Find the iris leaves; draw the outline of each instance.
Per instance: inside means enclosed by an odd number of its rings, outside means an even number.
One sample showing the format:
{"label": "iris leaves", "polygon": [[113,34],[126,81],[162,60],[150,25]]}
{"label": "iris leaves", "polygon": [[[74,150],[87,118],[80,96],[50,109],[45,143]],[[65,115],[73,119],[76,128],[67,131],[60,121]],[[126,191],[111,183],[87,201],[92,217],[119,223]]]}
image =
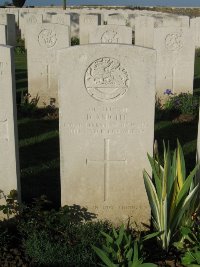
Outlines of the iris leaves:
{"label": "iris leaves", "polygon": [[190,210],[190,206],[194,201],[197,196],[198,184],[194,186],[194,178],[198,168],[198,164],[186,178],[186,172],[184,156],[180,143],[177,141],[177,148],[171,157],[170,147],[169,149],[164,146],[164,167],[161,166],[158,160],[148,155],[149,161],[151,165],[153,175],[153,179],[144,169],[143,176],[148,198],[152,213],[152,220],[156,231],[160,232],[159,240],[163,249],[167,251],[174,240],[177,232],[184,223],[183,221],[186,220],[185,215],[192,216],[192,209]]}

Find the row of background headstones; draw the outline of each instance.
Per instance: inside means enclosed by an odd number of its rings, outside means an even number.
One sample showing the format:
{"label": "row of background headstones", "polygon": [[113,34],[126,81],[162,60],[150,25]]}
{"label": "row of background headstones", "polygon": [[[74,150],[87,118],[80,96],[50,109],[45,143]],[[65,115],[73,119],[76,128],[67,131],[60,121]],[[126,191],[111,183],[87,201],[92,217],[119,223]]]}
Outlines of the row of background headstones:
{"label": "row of background headstones", "polygon": [[[133,15],[135,24],[132,22],[132,27],[126,27],[127,19],[120,14],[112,14],[107,16],[107,23],[119,26],[112,30],[120,36],[122,41],[116,40],[112,40],[113,36],[109,37],[108,33],[106,37],[106,27],[97,27],[103,24],[103,16],[91,14],[81,14],[79,19],[80,41],[81,44],[96,43],[104,42],[101,39],[103,32],[106,42],[113,42],[129,44],[132,38],[132,31],[134,28],[135,34],[135,44],[141,46],[156,49],[158,58],[157,63],[156,90],[158,98],[164,98],[163,92],[167,89],[171,89],[173,93],[188,92],[192,93],[193,89],[194,64],[195,42],[192,42],[193,38],[193,32],[189,26],[189,17],[185,16],[178,16],[145,11],[141,12],[136,11],[131,17],[133,22]],[[29,36],[32,49],[28,49],[28,55],[29,85],[30,94],[34,97],[40,93],[40,98],[39,105],[49,104],[53,100],[58,107],[58,102],[57,93],[51,90],[56,87],[56,81],[52,76],[56,78],[55,67],[51,67],[48,62],[42,59],[41,64],[45,72],[40,75],[41,82],[36,82],[36,77],[34,73],[37,69],[31,59],[31,63],[29,58],[33,58],[34,50],[32,33],[33,25],[40,24],[43,22],[48,23],[62,24],[70,28],[67,34],[67,28],[65,33],[70,39],[73,24],[70,14],[59,14],[47,13],[43,14],[24,13],[20,13],[21,23],[19,19],[22,36],[28,40],[26,33],[31,33]],[[55,48],[55,50],[69,46],[70,41],[62,42]],[[40,63],[41,57],[38,54],[40,60],[34,60]],[[40,27],[44,29],[44,26],[38,26],[38,32]],[[45,81],[51,81],[45,85]],[[38,88],[38,92],[35,92],[35,88]],[[42,89],[41,84],[45,86]],[[63,32],[60,36],[64,36]],[[34,46],[37,47],[37,42]]]}
{"label": "row of background headstones", "polygon": [[[112,40],[113,36],[106,35],[106,27],[97,27],[101,25],[103,20],[100,15],[82,14],[80,17],[80,44],[97,43],[103,42],[101,41],[103,31],[106,42],[113,42],[129,44],[132,37],[131,31],[134,27],[135,33],[135,44],[137,45],[156,49],[158,57],[156,91],[159,98],[164,98],[163,90],[171,89],[173,93],[188,92],[193,92],[194,60],[195,42],[192,42],[193,38],[196,40],[196,33],[194,38],[193,32],[189,26],[189,17],[185,16],[179,16],[143,11],[142,12],[136,11],[135,14],[130,15],[134,21],[132,28],[124,26],[128,22],[122,14],[113,14],[109,15],[107,20],[109,24],[118,24],[118,27],[112,29],[114,33],[118,33],[121,38],[121,42],[117,39]],[[58,14],[46,12],[42,9],[37,10],[40,14],[33,13],[33,8],[25,12],[19,11],[19,23],[22,37],[25,38],[26,44],[28,39],[26,31],[29,36],[32,49],[28,49],[29,92],[34,97],[40,95],[39,105],[43,106],[53,102],[58,106],[58,102],[56,88],[56,81],[55,66],[50,66],[49,61],[44,58],[50,58],[47,51],[47,56],[41,57],[41,53],[36,54],[40,49],[34,49],[34,43],[37,48],[37,35],[35,41],[32,36],[33,26],[38,24],[38,31],[43,28],[48,23],[65,25],[69,27],[68,32],[66,27],[62,26],[63,32],[60,36],[66,36],[55,49],[60,49],[69,46],[73,23],[71,15],[63,13]],[[35,64],[38,64],[40,61],[42,70],[35,68]],[[58,29],[58,26],[54,26],[49,24],[48,28],[53,27]],[[165,38],[168,38],[166,46]],[[11,25],[11,20],[7,20]],[[51,62],[56,62],[52,58]],[[38,91],[34,92],[37,87]],[[15,43],[7,43],[13,45]],[[45,22],[42,27],[42,22]],[[3,17],[5,21],[5,15]]]}
{"label": "row of background headstones", "polygon": [[[115,48],[114,52],[112,51],[113,47],[113,46],[104,45],[106,46],[102,47],[101,48],[97,46],[93,46],[92,50],[94,50],[92,54],[91,54],[90,48],[86,47],[84,48],[80,47],[75,49],[80,51],[73,52],[76,51],[70,48],[68,51],[63,50],[64,55],[65,53],[67,54],[66,61],[67,62],[63,62],[62,60],[62,64],[64,64],[63,68],[60,69],[65,72],[65,73],[70,73],[70,74],[72,78],[74,76],[69,72],[71,71],[66,69],[70,66],[74,65],[72,64],[72,62],[69,63],[68,57],[70,54],[73,58],[73,63],[76,62],[81,61],[79,65],[80,65],[82,69],[84,67],[82,66],[85,61],[91,61],[91,59],[92,55],[95,55],[95,58],[99,53],[99,57],[106,54],[107,54],[108,59],[112,54],[115,59],[117,54],[118,55],[120,50],[121,54],[120,52],[121,58],[120,56],[120,60],[121,62],[124,54],[125,54],[123,46],[117,46],[117,48]],[[148,53],[153,53],[153,51],[149,52],[150,51],[149,49],[139,48],[131,46],[130,48],[130,46],[125,49],[127,49],[134,55],[133,59],[134,58],[136,57],[135,52],[138,56],[138,49],[142,49],[141,50],[139,54],[141,62],[145,62],[146,58],[147,56],[148,58]],[[146,70],[145,75],[146,73],[145,80],[143,76],[143,79],[147,82],[145,83],[144,81],[144,84],[138,86],[137,88],[141,88],[142,86],[143,90],[139,93],[141,93],[141,99],[144,98],[144,85],[146,86],[145,88],[149,88],[149,87],[152,82],[149,78],[148,80],[148,72]],[[105,135],[103,140],[104,144],[104,149],[106,149],[110,142],[111,141],[115,143],[120,143],[120,140],[119,142],[115,140],[110,140],[109,136],[106,135],[108,134],[103,134]],[[144,119],[143,117],[144,123],[148,120],[150,124],[153,120],[153,116],[152,112],[148,112],[146,113],[151,114],[151,118],[146,118],[146,115],[144,115]],[[74,134],[72,136],[71,132],[72,129],[67,129],[68,138],[70,139],[71,137],[72,141],[70,143],[74,144],[73,140],[74,136]],[[67,195],[64,192],[66,190],[65,185],[66,187],[66,181],[65,179],[61,180],[64,181],[61,188],[62,188],[63,191],[62,197],[63,196]],[[53,56],[48,54],[47,57],[47,61],[52,59],[53,62],[55,59],[55,53],[53,53]],[[73,151],[68,145],[66,150],[66,144],[62,144],[64,145],[61,147],[65,147],[65,149],[63,149],[64,153],[67,151]],[[139,207],[139,211],[142,206],[143,208],[146,204],[143,203],[143,196],[144,198],[145,200],[145,195],[144,197],[143,195],[141,203],[136,206]],[[148,144],[143,147],[145,151],[145,155],[147,150],[150,151],[146,148],[149,144],[149,148],[151,144],[151,148],[152,146],[151,141],[148,140]],[[83,196],[83,199],[77,199],[77,201],[83,203],[83,200],[85,200],[84,194],[77,194],[82,198]],[[63,97],[65,95],[64,92],[66,92],[66,88],[64,85],[61,90],[62,90],[62,94],[63,99],[65,99],[65,97]],[[144,68],[147,68],[149,71],[150,69],[150,63],[152,63],[151,68],[153,65],[153,61],[151,58],[151,62],[148,62],[147,66]],[[141,199],[139,198],[134,196],[133,198],[130,198],[130,203],[131,203],[137,199]],[[45,31],[46,27],[52,27],[52,25],[50,24],[43,24],[44,28]],[[79,84],[79,85],[74,86],[74,88],[78,88],[79,91],[80,89],[83,84]],[[5,122],[7,123],[9,120],[2,117],[1,122]],[[2,123],[2,131],[8,127],[3,123]],[[69,81],[67,79],[68,82],[70,88],[73,82],[73,81],[69,79]],[[133,112],[129,112],[129,113],[125,115],[129,116],[133,116],[130,114],[134,114],[135,113],[135,109]],[[74,190],[75,193],[77,185],[77,180],[76,182],[73,186]],[[105,212],[106,211],[102,210],[99,212],[102,213],[103,218],[105,216]],[[142,162],[141,159],[144,155],[144,153],[143,153],[141,158],[139,157],[143,165],[142,168],[144,168],[145,163]],[[61,27],[57,25],[53,25],[54,29],[57,33],[56,27]],[[121,206],[125,207],[126,205],[127,207],[130,206],[129,204],[125,203]],[[88,142],[86,139],[86,142],[83,142],[84,140],[83,139],[79,140],[85,144],[89,143]],[[70,163],[70,159],[74,159],[73,158],[71,155],[70,158],[68,158],[67,162]],[[0,65],[2,66],[9,66],[9,63],[3,64]],[[137,69],[139,62],[138,64],[139,60],[139,58],[137,63],[137,60],[135,66]],[[152,104],[150,100],[149,104],[154,107],[154,102],[152,102]],[[128,74],[135,76],[133,74],[129,74],[134,71],[132,69],[132,72],[130,70]],[[70,78],[69,76],[67,76],[65,77],[66,74],[63,74],[62,78],[63,77],[67,78],[66,77]],[[139,179],[137,186],[140,186],[141,179],[140,181]],[[68,125],[69,123],[69,117],[67,123],[64,123],[64,125]],[[137,140],[139,141],[136,143],[141,145],[141,140]],[[84,153],[88,154],[86,149],[83,149]],[[130,94],[128,98],[132,100],[133,99],[133,95],[131,98]],[[91,183],[90,185],[92,189],[93,187],[95,185]],[[91,201],[88,202],[84,204],[88,206]],[[34,36],[34,34],[31,30],[32,39]],[[150,131],[149,133],[149,129],[147,126],[149,136],[151,136]],[[65,32],[61,30],[60,34],[63,36],[63,32]],[[144,192],[143,188],[142,190],[138,191],[142,194],[142,192]],[[136,149],[134,145],[132,146],[133,150],[135,150]],[[69,153],[64,156],[65,157],[69,157]],[[65,172],[65,170],[62,171],[66,174],[66,172],[69,173],[69,170]],[[79,181],[79,183],[83,183],[87,181]],[[115,210],[115,214],[119,212],[119,210]],[[120,147],[124,146],[124,144],[123,142],[120,146]],[[88,191],[84,193],[86,194],[86,197],[89,192]],[[129,69],[130,69],[131,62],[129,62]],[[102,140],[102,138],[99,139],[101,139],[98,143],[100,144]],[[80,119],[79,115],[76,119],[80,120]],[[68,198],[67,202],[73,201],[71,200],[73,199],[69,200]],[[6,74],[5,70],[1,72],[1,76],[4,71]],[[102,195],[100,191],[99,193],[99,199],[101,194]],[[135,106],[136,110],[138,107],[136,104]],[[60,166],[64,169],[66,167],[64,166]],[[99,177],[98,182],[99,180],[100,181],[102,177]],[[128,90],[133,93],[134,91],[132,90]],[[98,105],[98,108],[101,109],[100,105]],[[151,127],[152,132],[153,134],[153,127]],[[139,83],[139,75],[137,79]],[[130,163],[131,161],[129,158],[128,162]],[[77,55],[79,55],[79,58],[76,58]],[[84,70],[80,70],[81,74],[83,71]],[[77,126],[78,125],[81,123],[77,122]],[[68,183],[71,183],[68,178]],[[97,182],[96,178],[94,182],[95,183]],[[149,92],[148,94],[148,101],[149,99]],[[130,139],[130,144],[132,140],[133,141],[134,140]],[[96,153],[94,153],[94,158],[96,155]],[[132,163],[129,167],[133,166]],[[149,91],[152,93],[153,91],[154,90]],[[75,99],[77,99],[78,95],[77,95]],[[142,139],[143,141],[146,137],[145,135],[144,139]],[[73,69],[73,67],[71,70],[72,73]],[[34,50],[37,50],[37,47],[35,47],[36,49]],[[48,69],[50,67],[47,67],[47,71]],[[96,137],[94,141],[96,142]],[[99,151],[94,150],[96,149],[93,150],[97,152]],[[42,56],[43,56],[43,54],[39,55]],[[153,78],[153,73],[151,73],[152,75]],[[84,103],[85,99],[83,102],[80,103]],[[74,130],[74,126],[73,125],[73,130]],[[82,156],[84,156],[80,154],[81,153],[78,153]],[[65,203],[65,200],[62,202]],[[129,215],[131,214],[128,211]],[[40,31],[42,30],[40,27]],[[127,57],[128,57],[127,53],[126,56]],[[80,93],[78,90],[78,94]],[[73,97],[69,99],[73,99]],[[142,120],[140,120],[140,124],[141,122]],[[117,152],[116,153],[116,155],[118,155]],[[176,52],[175,55],[177,56]],[[62,58],[65,58],[65,54],[64,57]],[[155,71],[155,68],[154,70],[151,71]],[[87,113],[88,111],[85,110]],[[127,161],[127,158],[126,160],[123,161]],[[174,30],[174,29],[175,28],[171,29]],[[38,36],[37,33],[36,36]],[[66,39],[65,42],[67,42]],[[67,63],[69,66],[68,65],[66,66]],[[42,69],[44,69],[43,66]],[[74,69],[76,69],[75,66]],[[90,106],[90,104],[87,105]],[[70,117],[72,115],[71,113]],[[91,115],[94,116],[94,114]],[[74,155],[75,157],[77,156],[75,155]],[[129,172],[128,169],[127,172]],[[126,213],[125,211],[124,215]],[[69,38],[68,41],[69,43]],[[99,50],[100,52],[97,51]],[[2,61],[3,63],[3,58]],[[37,63],[37,58],[36,61]],[[136,95],[135,96],[137,99]],[[145,101],[144,99],[142,100]],[[63,132],[62,130],[61,133]],[[66,130],[65,133],[66,135]],[[140,134],[141,136],[141,131]],[[13,143],[12,146],[13,148]],[[14,155],[16,154],[15,152]],[[115,156],[115,153],[113,153],[114,154]],[[145,213],[146,214],[149,212]],[[112,215],[115,216],[117,215]],[[150,85],[149,83],[150,81]],[[83,109],[84,110],[84,106]],[[141,115],[140,118],[141,119]]]}

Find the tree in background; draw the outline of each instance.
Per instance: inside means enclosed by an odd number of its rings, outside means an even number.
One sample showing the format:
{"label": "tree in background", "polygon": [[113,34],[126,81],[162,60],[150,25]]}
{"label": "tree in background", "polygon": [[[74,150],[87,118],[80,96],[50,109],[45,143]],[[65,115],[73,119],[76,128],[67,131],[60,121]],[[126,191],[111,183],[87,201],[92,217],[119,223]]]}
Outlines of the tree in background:
{"label": "tree in background", "polygon": [[25,4],[26,0],[12,0],[14,6],[19,7],[21,7]]}
{"label": "tree in background", "polygon": [[63,8],[65,11],[66,7],[67,0],[63,0]]}
{"label": "tree in background", "polygon": [[[19,7],[21,7],[25,4],[26,0],[12,0],[14,6]],[[65,11],[66,8],[67,0],[63,0],[63,8]]]}

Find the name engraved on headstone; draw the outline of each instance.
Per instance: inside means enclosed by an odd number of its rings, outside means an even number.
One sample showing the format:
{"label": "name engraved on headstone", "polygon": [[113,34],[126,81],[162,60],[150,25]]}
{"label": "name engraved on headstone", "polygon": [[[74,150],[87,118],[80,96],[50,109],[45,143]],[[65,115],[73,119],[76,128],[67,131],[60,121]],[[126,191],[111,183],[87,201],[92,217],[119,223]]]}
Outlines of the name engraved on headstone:
{"label": "name engraved on headstone", "polygon": [[108,188],[109,186],[110,170],[110,164],[117,164],[121,163],[126,164],[127,162],[127,160],[125,159],[110,159],[110,139],[104,139],[104,158],[101,160],[86,159],[86,165],[90,164],[91,163],[103,163],[104,169],[104,186],[103,191],[104,197],[104,201],[106,201],[108,197],[108,192],[109,192]]}
{"label": "name engraved on headstone", "polygon": [[178,51],[182,49],[183,45],[183,38],[181,33],[171,33],[167,35],[165,39],[165,44],[166,48],[170,51]]}
{"label": "name engraved on headstone", "polygon": [[56,32],[52,31],[54,30],[48,29],[44,29],[39,33],[38,37],[38,41],[41,47],[50,48],[54,47],[56,45],[57,41],[57,37]]}
{"label": "name engraved on headstone", "polygon": [[119,36],[117,32],[113,30],[106,30],[108,31],[104,32],[101,38],[101,42],[104,43],[118,43],[119,41]]}
{"label": "name engraved on headstone", "polygon": [[79,122],[77,123],[71,122],[67,124],[67,132],[71,135],[79,135],[83,134],[94,135],[103,135],[107,134],[112,136],[113,135],[135,135],[144,133],[145,129],[148,127],[148,123],[144,122],[136,123],[129,119],[128,108],[107,107],[95,108],[97,107],[92,107],[87,110],[86,109],[84,122]]}
{"label": "name engraved on headstone", "polygon": [[86,89],[90,96],[96,100],[104,102],[111,102],[116,101],[122,97],[127,91],[129,87],[129,76],[127,71],[123,67],[119,61],[113,58],[103,57],[105,58],[100,58],[96,60],[90,65],[86,71],[85,76],[85,85]]}

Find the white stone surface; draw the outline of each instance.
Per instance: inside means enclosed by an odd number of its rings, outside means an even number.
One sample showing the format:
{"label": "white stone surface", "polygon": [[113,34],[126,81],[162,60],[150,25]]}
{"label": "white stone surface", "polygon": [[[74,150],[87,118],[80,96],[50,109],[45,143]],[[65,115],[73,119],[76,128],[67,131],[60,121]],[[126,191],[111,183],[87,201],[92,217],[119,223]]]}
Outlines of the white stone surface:
{"label": "white stone surface", "polygon": [[135,45],[152,48],[153,47],[154,39],[154,24],[155,20],[153,17],[147,16],[137,16],[135,20]]}
{"label": "white stone surface", "polygon": [[152,155],[154,130],[155,77],[155,70],[156,56],[154,50],[130,45],[106,44],[92,44],[65,49],[58,51],[58,65],[60,69],[59,82],[60,119],[59,123],[61,159],[61,199],[62,205],[78,205],[88,207],[89,211],[97,214],[99,218],[111,220],[116,224],[127,221],[130,216],[132,221],[148,223],[150,218],[150,211],[143,181],[143,168],[151,172],[147,157],[147,152]]}
{"label": "white stone surface", "polygon": [[200,17],[198,17],[190,19],[190,28],[193,34],[194,41],[195,43],[195,45],[198,49],[200,46]]}
{"label": "white stone surface", "polygon": [[15,16],[12,14],[0,14],[0,24],[2,25],[6,25],[7,31],[6,36],[7,34],[6,40],[7,38],[7,44],[13,46],[17,45],[16,44],[16,31],[15,20]]}
{"label": "white stone surface", "polygon": [[28,36],[27,38],[27,34],[28,35],[32,36],[31,27],[34,25],[41,24],[43,21],[43,16],[42,14],[26,13],[24,19],[25,23],[24,28],[24,34],[22,35],[22,39],[25,39],[25,47],[26,45]]}
{"label": "white stone surface", "polygon": [[7,43],[7,33],[6,35],[7,30],[7,26],[5,25],[0,25],[0,44],[6,45]]}
{"label": "white stone surface", "polygon": [[128,44],[132,44],[132,29],[131,27],[115,25],[101,25],[103,26],[98,26],[96,27],[90,32],[89,37],[89,43],[111,43]]}
{"label": "white stone surface", "polygon": [[68,26],[61,25],[57,24],[43,23],[31,27],[30,29],[31,35],[28,35],[27,44],[27,50],[28,72],[28,90],[32,98],[39,96],[39,101],[38,106],[43,107],[51,103],[55,103],[56,106],[58,106],[58,95],[57,97],[58,89],[57,71],[56,62],[56,53],[58,49],[69,47],[70,39]]}
{"label": "white stone surface", "polygon": [[110,14],[109,16],[108,14],[107,20],[107,24],[110,25],[117,25],[126,26],[127,22],[126,18],[121,14]]}
{"label": "white stone surface", "polygon": [[[19,196],[20,194],[19,158],[18,153],[18,141],[16,111],[16,101],[15,96],[16,92],[15,87],[15,83],[14,56],[14,52],[12,48],[7,46],[0,45],[0,150],[1,154],[0,161],[0,178],[1,176],[0,188],[6,196],[12,189],[18,190]],[[5,203],[1,193],[0,194],[0,205]],[[2,218],[2,214],[0,214],[0,218]]]}
{"label": "white stone surface", "polygon": [[163,94],[166,89],[170,89],[173,93],[177,94],[183,92],[188,92],[193,93],[194,62],[195,54],[195,48],[192,36],[192,32],[187,28],[164,27],[166,28],[159,28],[155,29],[154,36],[154,48],[157,52],[156,77],[156,91],[159,97],[163,98],[165,94]]}
{"label": "white stone surface", "polygon": [[85,14],[81,14],[79,18],[80,36],[80,44],[88,44],[89,42],[89,35],[93,28],[99,25],[101,25],[101,16],[99,15]]}

